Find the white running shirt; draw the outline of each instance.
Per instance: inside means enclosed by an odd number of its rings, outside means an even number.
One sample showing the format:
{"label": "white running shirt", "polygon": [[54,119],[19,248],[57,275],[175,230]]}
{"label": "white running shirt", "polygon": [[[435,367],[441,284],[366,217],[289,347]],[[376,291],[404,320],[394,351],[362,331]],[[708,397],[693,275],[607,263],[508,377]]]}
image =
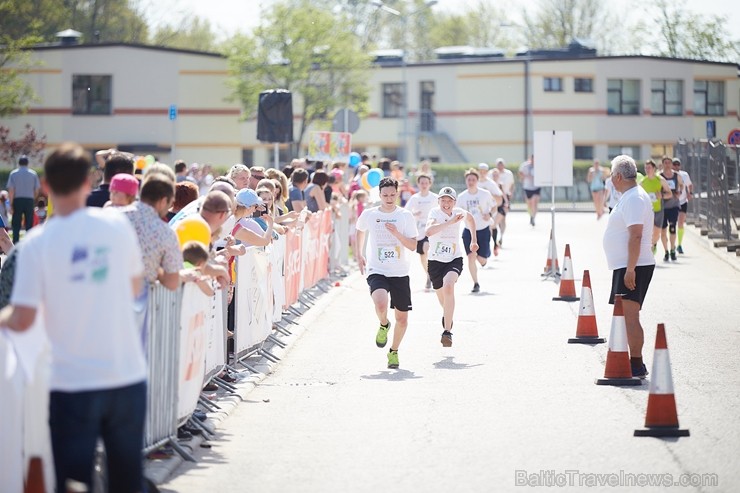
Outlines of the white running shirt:
{"label": "white running shirt", "polygon": [[145,381],[147,372],[140,329],[135,320],[132,278],[143,274],[142,256],[135,231],[129,220],[120,211],[90,207],[81,209],[67,216],[54,216],[41,227],[33,228],[23,241],[18,258],[17,274],[11,299],[12,305],[36,308],[51,342],[52,361],[50,390],[73,392],[107,389],[131,385]]}
{"label": "white running shirt", "polygon": [[365,254],[367,265],[366,271],[367,275],[378,274],[388,277],[403,277],[408,275],[410,266],[407,249],[386,229],[385,224],[390,223],[394,224],[402,236],[415,239],[418,235],[415,219],[410,211],[397,206],[394,211],[389,213],[382,212],[379,206],[364,210],[358,219],[356,225],[356,230],[367,232],[367,247]]}
{"label": "white running shirt", "polygon": [[411,196],[405,206],[415,217],[418,233],[417,240],[421,240],[426,236],[425,232],[428,215],[430,210],[438,205],[438,195],[430,191],[425,198],[421,193],[417,193]]}
{"label": "white running shirt", "polygon": [[[466,223],[464,218],[455,225],[449,226],[443,229],[438,233],[429,237],[430,248],[428,254],[428,259],[440,262],[448,263],[457,258],[462,258],[465,252],[462,240],[462,229]],[[466,211],[459,207],[454,207],[450,217],[437,206],[430,211],[428,224],[436,223],[438,224],[447,222],[453,219],[456,215],[461,214],[466,217]]]}
{"label": "white running shirt", "polygon": [[459,194],[457,201],[458,206],[471,213],[475,221],[476,230],[480,230],[489,227],[490,222],[483,219],[483,214],[492,214],[496,206],[495,202],[490,193],[486,190],[478,188],[477,192],[473,194],[466,190]]}

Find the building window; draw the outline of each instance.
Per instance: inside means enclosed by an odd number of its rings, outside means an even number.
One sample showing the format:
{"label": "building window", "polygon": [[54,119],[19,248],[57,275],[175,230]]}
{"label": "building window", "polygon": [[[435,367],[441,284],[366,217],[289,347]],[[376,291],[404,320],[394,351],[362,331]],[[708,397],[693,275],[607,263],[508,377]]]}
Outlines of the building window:
{"label": "building window", "polygon": [[608,114],[617,115],[638,115],[640,111],[640,80],[633,80],[608,79]]}
{"label": "building window", "polygon": [[724,116],[724,81],[706,81],[696,80],[694,83],[694,115],[707,115]]}
{"label": "building window", "polygon": [[112,76],[106,75],[73,75],[73,114],[78,115],[110,115],[112,112],[111,100],[112,86]]}
{"label": "building window", "polygon": [[562,78],[558,77],[544,77],[544,92],[562,92]]}
{"label": "building window", "polygon": [[614,145],[609,145],[608,148],[608,159],[611,160],[617,156],[623,154],[631,156],[632,158],[636,160],[640,159],[640,146]]}
{"label": "building window", "polygon": [[651,111],[653,115],[683,115],[683,80],[670,80],[656,79],[651,81]]}
{"label": "building window", "polygon": [[575,145],[574,158],[578,160],[592,160],[594,155],[594,150],[593,146],[581,146]]}
{"label": "building window", "polygon": [[403,116],[404,93],[403,88],[403,84],[399,83],[385,83],[382,85],[383,91],[383,112],[382,116],[385,118],[398,118]]}
{"label": "building window", "polygon": [[574,92],[593,93],[593,78],[574,78]]}
{"label": "building window", "polygon": [[651,147],[650,155],[653,159],[660,160],[664,156],[674,156],[674,148],[672,144],[652,144]]}
{"label": "building window", "polygon": [[241,163],[243,163],[247,166],[250,167],[254,164],[254,150],[251,148],[243,148],[242,151],[242,156]]}

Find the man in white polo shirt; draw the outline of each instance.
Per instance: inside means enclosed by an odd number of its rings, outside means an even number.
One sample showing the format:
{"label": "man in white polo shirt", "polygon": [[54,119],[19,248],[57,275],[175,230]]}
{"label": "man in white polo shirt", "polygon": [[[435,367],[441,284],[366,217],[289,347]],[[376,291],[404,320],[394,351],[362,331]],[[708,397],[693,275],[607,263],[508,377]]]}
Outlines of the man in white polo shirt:
{"label": "man in white polo shirt", "polygon": [[623,195],[609,216],[609,220],[603,239],[603,245],[609,269],[613,271],[612,288],[609,302],[613,304],[615,295],[621,294],[631,362],[632,376],[643,378],[647,377],[647,369],[642,359],[642,349],[644,341],[644,332],[640,322],[639,316],[655,267],[655,262],[651,247],[651,232],[653,227],[654,217],[651,198],[645,190],[636,183],[637,169],[633,158],[621,154],[612,160],[612,181],[615,189]]}

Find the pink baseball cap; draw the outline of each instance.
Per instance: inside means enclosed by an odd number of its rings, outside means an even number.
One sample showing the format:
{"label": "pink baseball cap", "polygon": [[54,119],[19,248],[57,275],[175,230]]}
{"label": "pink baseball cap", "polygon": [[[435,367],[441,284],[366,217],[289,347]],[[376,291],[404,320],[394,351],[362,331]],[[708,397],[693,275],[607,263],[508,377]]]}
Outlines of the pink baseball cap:
{"label": "pink baseball cap", "polygon": [[137,179],[133,175],[124,173],[118,173],[111,179],[109,190],[114,191],[121,192],[131,196],[136,196],[137,194],[139,183]]}

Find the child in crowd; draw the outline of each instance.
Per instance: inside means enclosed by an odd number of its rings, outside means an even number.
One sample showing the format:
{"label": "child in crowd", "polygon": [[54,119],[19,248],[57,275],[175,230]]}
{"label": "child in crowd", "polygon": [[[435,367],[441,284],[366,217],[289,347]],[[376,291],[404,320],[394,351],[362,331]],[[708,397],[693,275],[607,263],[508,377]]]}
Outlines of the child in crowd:
{"label": "child in crowd", "polygon": [[139,182],[134,176],[124,173],[119,173],[112,178],[109,189],[110,191],[110,200],[108,205],[119,207],[130,205],[135,201],[138,190]]}
{"label": "child in crowd", "polygon": [[182,248],[182,252],[185,268],[196,269],[200,269],[205,265],[209,258],[209,253],[207,248],[200,241],[187,241]]}
{"label": "child in crowd", "polygon": [[34,213],[37,219],[37,224],[43,224],[47,217],[47,206],[45,197],[40,197],[37,202],[37,204],[35,208]]}
{"label": "child in crowd", "polygon": [[[198,271],[205,266],[209,258],[209,253],[207,247],[198,241],[187,241],[182,247],[182,252],[184,263],[184,268],[188,270]],[[212,286],[207,277],[201,276],[196,274],[192,279],[203,293],[207,296],[213,296],[215,293]]]}

